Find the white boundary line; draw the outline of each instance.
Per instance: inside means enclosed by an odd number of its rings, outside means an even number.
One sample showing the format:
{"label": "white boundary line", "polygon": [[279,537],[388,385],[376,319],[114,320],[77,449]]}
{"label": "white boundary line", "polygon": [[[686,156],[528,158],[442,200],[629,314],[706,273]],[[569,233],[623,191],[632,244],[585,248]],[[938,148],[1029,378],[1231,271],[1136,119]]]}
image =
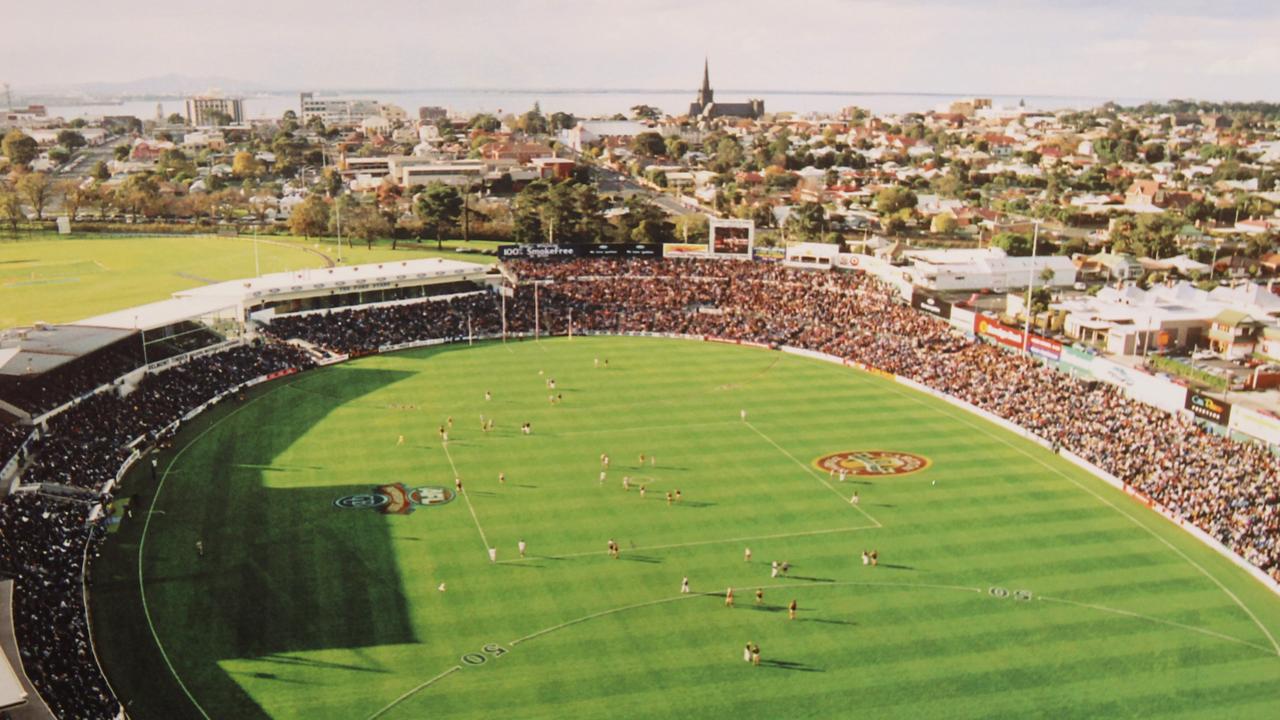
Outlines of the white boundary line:
{"label": "white boundary line", "polygon": [[150,613],[146,594],[143,567],[145,544],[151,520],[156,511],[154,510],[172,468],[183,454],[206,435],[243,410],[287,385],[279,384],[260,395],[244,403],[213,423],[207,428],[189,441],[171,458],[160,478],[147,513],[138,547],[138,575],[140,599],[146,620],[154,641],[166,665],[182,691],[205,720],[211,720],[210,716],[199,703],[183,681],[173,664],[161,641]]}
{"label": "white boundary line", "polygon": [[858,505],[849,502],[842,492],[838,490],[806,464],[802,462],[749,421],[743,420],[745,425],[802,468],[809,475],[820,482],[840,498],[844,504],[859,512],[870,520],[876,528],[883,527],[881,523]]}
{"label": "white boundary line", "polygon": [[[932,406],[938,412],[971,427],[1013,449],[1076,486],[1109,507],[1167,547],[1210,580],[1241,608],[1262,632],[1270,643],[1276,655],[1280,656],[1280,644],[1269,630],[1238,596],[1207,570],[1166,539],[1106,498],[1061,470],[1021,447],[1012,443],[1007,439],[968,419],[968,412],[964,415],[955,415],[940,407]],[[930,406],[923,399],[903,390],[895,380],[887,380],[897,393],[919,404]]]}
{"label": "white boundary line", "polygon": [[[630,548],[628,552],[662,550],[718,544],[722,544],[774,539],[783,539],[797,537],[853,532],[865,530],[878,529],[880,525],[854,526],[853,527],[780,534],[700,541],[652,546],[639,546]],[[589,551],[557,555],[543,555],[511,560],[499,561],[499,564],[515,564],[540,559],[564,559],[608,554],[604,551]]]}
{"label": "white boundary line", "polygon": [[451,668],[411,689],[400,696],[384,707],[368,717],[367,720],[374,720],[392,709],[400,703],[439,680],[461,669],[461,666],[456,665]]}
{"label": "white boundary line", "polygon": [[1037,600],[1068,605],[1096,610],[1146,620],[1150,622],[1181,628],[1232,642],[1263,651],[1269,655],[1274,653],[1265,646],[1211,630],[1115,608],[1038,595],[1035,595]]}
{"label": "white boundary line", "polygon": [[[488,553],[492,546],[488,543],[487,538],[479,521],[478,517],[470,500],[469,495],[464,484],[461,493],[467,505],[482,540],[487,558],[488,558]],[[447,441],[442,441],[442,447],[456,479],[460,478],[456,466],[448,449],[448,445]]]}
{"label": "white boundary line", "polygon": [[[1036,595],[1036,599],[1095,611],[1106,612],[1182,629],[1259,650],[1271,655],[1269,648],[1238,638],[1206,629],[1105,606],[1082,603]],[[721,597],[723,592],[699,592],[673,596],[609,609],[588,614],[535,632],[511,641],[509,645],[513,647],[556,631],[594,619],[631,610],[701,597]],[[811,589],[835,587],[856,587],[915,588],[969,592],[981,595],[986,592],[983,588],[966,586],[924,583],[850,581],[841,581],[828,583],[787,583],[768,585],[770,589],[800,588]],[[444,677],[460,669],[460,665],[454,667],[411,689],[384,708],[367,719],[374,720],[395,706]]]}

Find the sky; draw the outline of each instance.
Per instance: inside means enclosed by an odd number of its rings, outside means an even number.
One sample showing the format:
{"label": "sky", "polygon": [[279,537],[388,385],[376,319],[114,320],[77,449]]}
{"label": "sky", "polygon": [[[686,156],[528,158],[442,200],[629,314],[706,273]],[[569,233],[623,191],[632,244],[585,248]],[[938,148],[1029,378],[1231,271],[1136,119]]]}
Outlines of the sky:
{"label": "sky", "polygon": [[495,2],[416,0],[225,0],[198,3],[190,0],[62,0],[55,11],[41,2],[18,3],[4,12],[5,40],[0,46],[0,81],[28,91],[95,82],[122,82],[167,75],[228,78],[263,90],[472,88],[531,89],[696,89],[704,56],[709,57],[716,89],[968,93],[1113,97],[1280,100],[1280,0],[576,0],[499,0]]}

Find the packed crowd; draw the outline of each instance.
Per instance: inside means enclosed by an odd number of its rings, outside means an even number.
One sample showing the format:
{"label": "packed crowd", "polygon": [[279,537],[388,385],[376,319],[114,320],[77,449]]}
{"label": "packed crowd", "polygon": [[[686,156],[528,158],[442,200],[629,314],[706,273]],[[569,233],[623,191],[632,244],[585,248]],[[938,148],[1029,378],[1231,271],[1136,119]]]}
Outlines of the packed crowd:
{"label": "packed crowd", "polygon": [[0,504],[0,566],[5,574],[14,578],[13,621],[25,671],[55,715],[60,718],[116,718],[120,707],[97,668],[85,619],[81,588],[81,571],[86,547],[96,544],[104,530],[101,524],[88,522],[89,505],[78,501],[50,499],[32,491],[8,496]]}
{"label": "packed crowd", "polygon": [[10,421],[6,418],[0,418],[0,467],[4,466],[15,454],[31,433],[31,427],[19,424],[15,421]]}
{"label": "packed crowd", "polygon": [[49,420],[33,451],[33,462],[22,472],[23,485],[50,483],[86,489],[92,501],[58,498],[36,492],[14,493],[0,501],[0,570],[15,578],[15,630],[26,672],[58,718],[114,718],[120,710],[93,658],[82,595],[82,562],[87,548],[91,554],[104,531],[100,522],[89,522],[92,503],[112,500],[106,487],[129,454],[127,444],[141,437],[151,441],[187,412],[252,379],[291,368],[304,368],[312,364],[305,354],[289,345],[259,343],[219,352],[144,378],[133,391],[123,396],[114,388],[87,398]]}
{"label": "packed crowd", "polygon": [[39,416],[68,402],[145,364],[140,344],[135,337],[116,342],[107,347],[48,371],[30,376],[0,376],[0,399],[24,410],[34,416]]}
{"label": "packed crowd", "polygon": [[[576,332],[655,332],[706,336],[804,348],[848,359],[921,382],[1007,419],[1092,462],[1210,534],[1280,581],[1280,460],[1261,447],[1238,444],[1204,430],[1192,422],[1129,399],[1111,385],[1069,377],[1031,359],[962,336],[942,320],[910,309],[888,286],[865,274],[804,272],[773,264],[688,260],[581,259],[556,262],[517,260],[506,264],[523,282],[514,298],[506,304],[509,332],[532,332],[534,317],[531,281],[538,281],[538,327],[543,334],[565,334],[571,321]],[[458,339],[467,333],[458,308],[418,304],[380,310],[356,310],[273,323],[272,331],[282,337],[302,337],[340,352],[367,351],[384,344],[436,337]],[[466,307],[477,335],[500,328],[497,295],[471,297]]]}

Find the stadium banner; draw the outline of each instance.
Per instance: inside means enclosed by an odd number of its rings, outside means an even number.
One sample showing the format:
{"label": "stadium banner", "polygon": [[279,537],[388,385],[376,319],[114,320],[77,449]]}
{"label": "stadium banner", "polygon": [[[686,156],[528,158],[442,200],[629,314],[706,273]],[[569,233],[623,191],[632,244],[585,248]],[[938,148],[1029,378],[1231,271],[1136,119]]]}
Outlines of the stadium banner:
{"label": "stadium banner", "polygon": [[781,247],[772,247],[758,246],[754,248],[754,255],[756,259],[771,262],[781,262],[785,260],[786,254],[786,249]]}
{"label": "stadium banner", "polygon": [[1087,351],[1081,350],[1071,346],[1065,346],[1060,354],[1059,361],[1063,364],[1087,377],[1091,377],[1095,374],[1094,369],[1095,356]]}
{"label": "stadium banner", "polygon": [[975,315],[973,331],[975,335],[981,338],[1016,349],[1022,349],[1024,341],[1024,334],[1022,330],[1008,327],[993,318],[982,315]]}
{"label": "stadium banner", "polygon": [[952,307],[950,303],[937,298],[917,287],[912,287],[911,306],[917,310],[945,319],[951,318]]}
{"label": "stadium banner", "polygon": [[1176,413],[1185,407],[1187,388],[1170,380],[1150,374],[1142,370],[1121,364],[1096,356],[1092,361],[1091,371],[1094,377],[1119,387],[1132,399],[1171,413]]}
{"label": "stadium banner", "polygon": [[1229,425],[1232,408],[1231,404],[1225,401],[1217,399],[1196,391],[1189,391],[1186,396],[1185,409],[1190,411],[1196,418],[1203,419],[1221,425]]}
{"label": "stadium banner", "polygon": [[957,305],[952,305],[950,310],[951,314],[949,320],[952,326],[967,336],[972,336],[974,327],[975,317],[975,312]]}
{"label": "stadium banner", "polygon": [[1274,446],[1280,446],[1280,419],[1273,415],[1247,407],[1237,405],[1231,411],[1228,426],[1231,430],[1256,438]]}
{"label": "stadium banner", "polygon": [[704,258],[710,256],[709,246],[705,244],[679,243],[667,243],[662,245],[662,254],[664,258],[683,257]]}
{"label": "stadium banner", "polygon": [[658,244],[641,243],[591,244],[550,243],[537,243],[535,244],[505,245],[498,248],[499,259],[530,259],[534,260],[555,259],[570,259],[580,257],[604,257],[615,258],[628,257],[657,258],[662,256],[662,246]]}
{"label": "stadium banner", "polygon": [[1034,334],[1031,334],[1028,338],[1028,352],[1041,358],[1056,362],[1060,359],[1063,349],[1063,345],[1057,341]]}

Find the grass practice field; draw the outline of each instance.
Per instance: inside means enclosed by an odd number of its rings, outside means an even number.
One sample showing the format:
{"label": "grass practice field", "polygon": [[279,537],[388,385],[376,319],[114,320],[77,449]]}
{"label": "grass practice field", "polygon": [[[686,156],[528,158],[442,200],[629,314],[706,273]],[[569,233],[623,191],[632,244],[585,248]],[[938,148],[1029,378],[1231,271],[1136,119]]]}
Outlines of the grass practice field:
{"label": "grass practice field", "polygon": [[[1280,598],[1163,519],[1043,449],[941,402],[868,374],[777,352],[680,340],[577,338],[435,349],[373,357],[275,382],[196,420],[160,460],[160,487],[142,462],[124,486],[139,497],[95,566],[92,600],[98,649],[111,681],[134,718],[617,718],[1048,717],[1273,718],[1280,703]],[[842,451],[854,471],[845,482],[814,465],[816,459]],[[395,482],[428,503],[407,514],[384,514],[405,499]],[[759,668],[742,659],[748,641],[762,649]],[[787,576],[771,577],[770,561],[789,562]],[[863,550],[877,550],[879,566],[863,566]],[[493,432],[481,432],[481,416],[497,421]],[[611,538],[622,547],[617,560],[605,548]],[[437,429],[454,420],[446,446]],[[602,483],[600,454],[612,460]]]}
{"label": "grass practice field", "polygon": [[[42,321],[54,323],[68,322],[168,298],[171,293],[205,284],[255,276],[255,251],[252,237],[191,236],[115,238],[111,237],[62,239],[53,234],[32,239],[0,242],[0,329]],[[258,266],[263,273],[323,267],[338,255],[334,239],[310,241],[264,236],[258,244]],[[392,252],[389,241],[382,241],[370,251],[362,244],[342,249],[343,265],[438,256],[477,262],[494,262],[491,256],[405,247]],[[490,248],[497,243],[468,243],[473,248]],[[446,244],[447,249],[466,244],[458,240]]]}

